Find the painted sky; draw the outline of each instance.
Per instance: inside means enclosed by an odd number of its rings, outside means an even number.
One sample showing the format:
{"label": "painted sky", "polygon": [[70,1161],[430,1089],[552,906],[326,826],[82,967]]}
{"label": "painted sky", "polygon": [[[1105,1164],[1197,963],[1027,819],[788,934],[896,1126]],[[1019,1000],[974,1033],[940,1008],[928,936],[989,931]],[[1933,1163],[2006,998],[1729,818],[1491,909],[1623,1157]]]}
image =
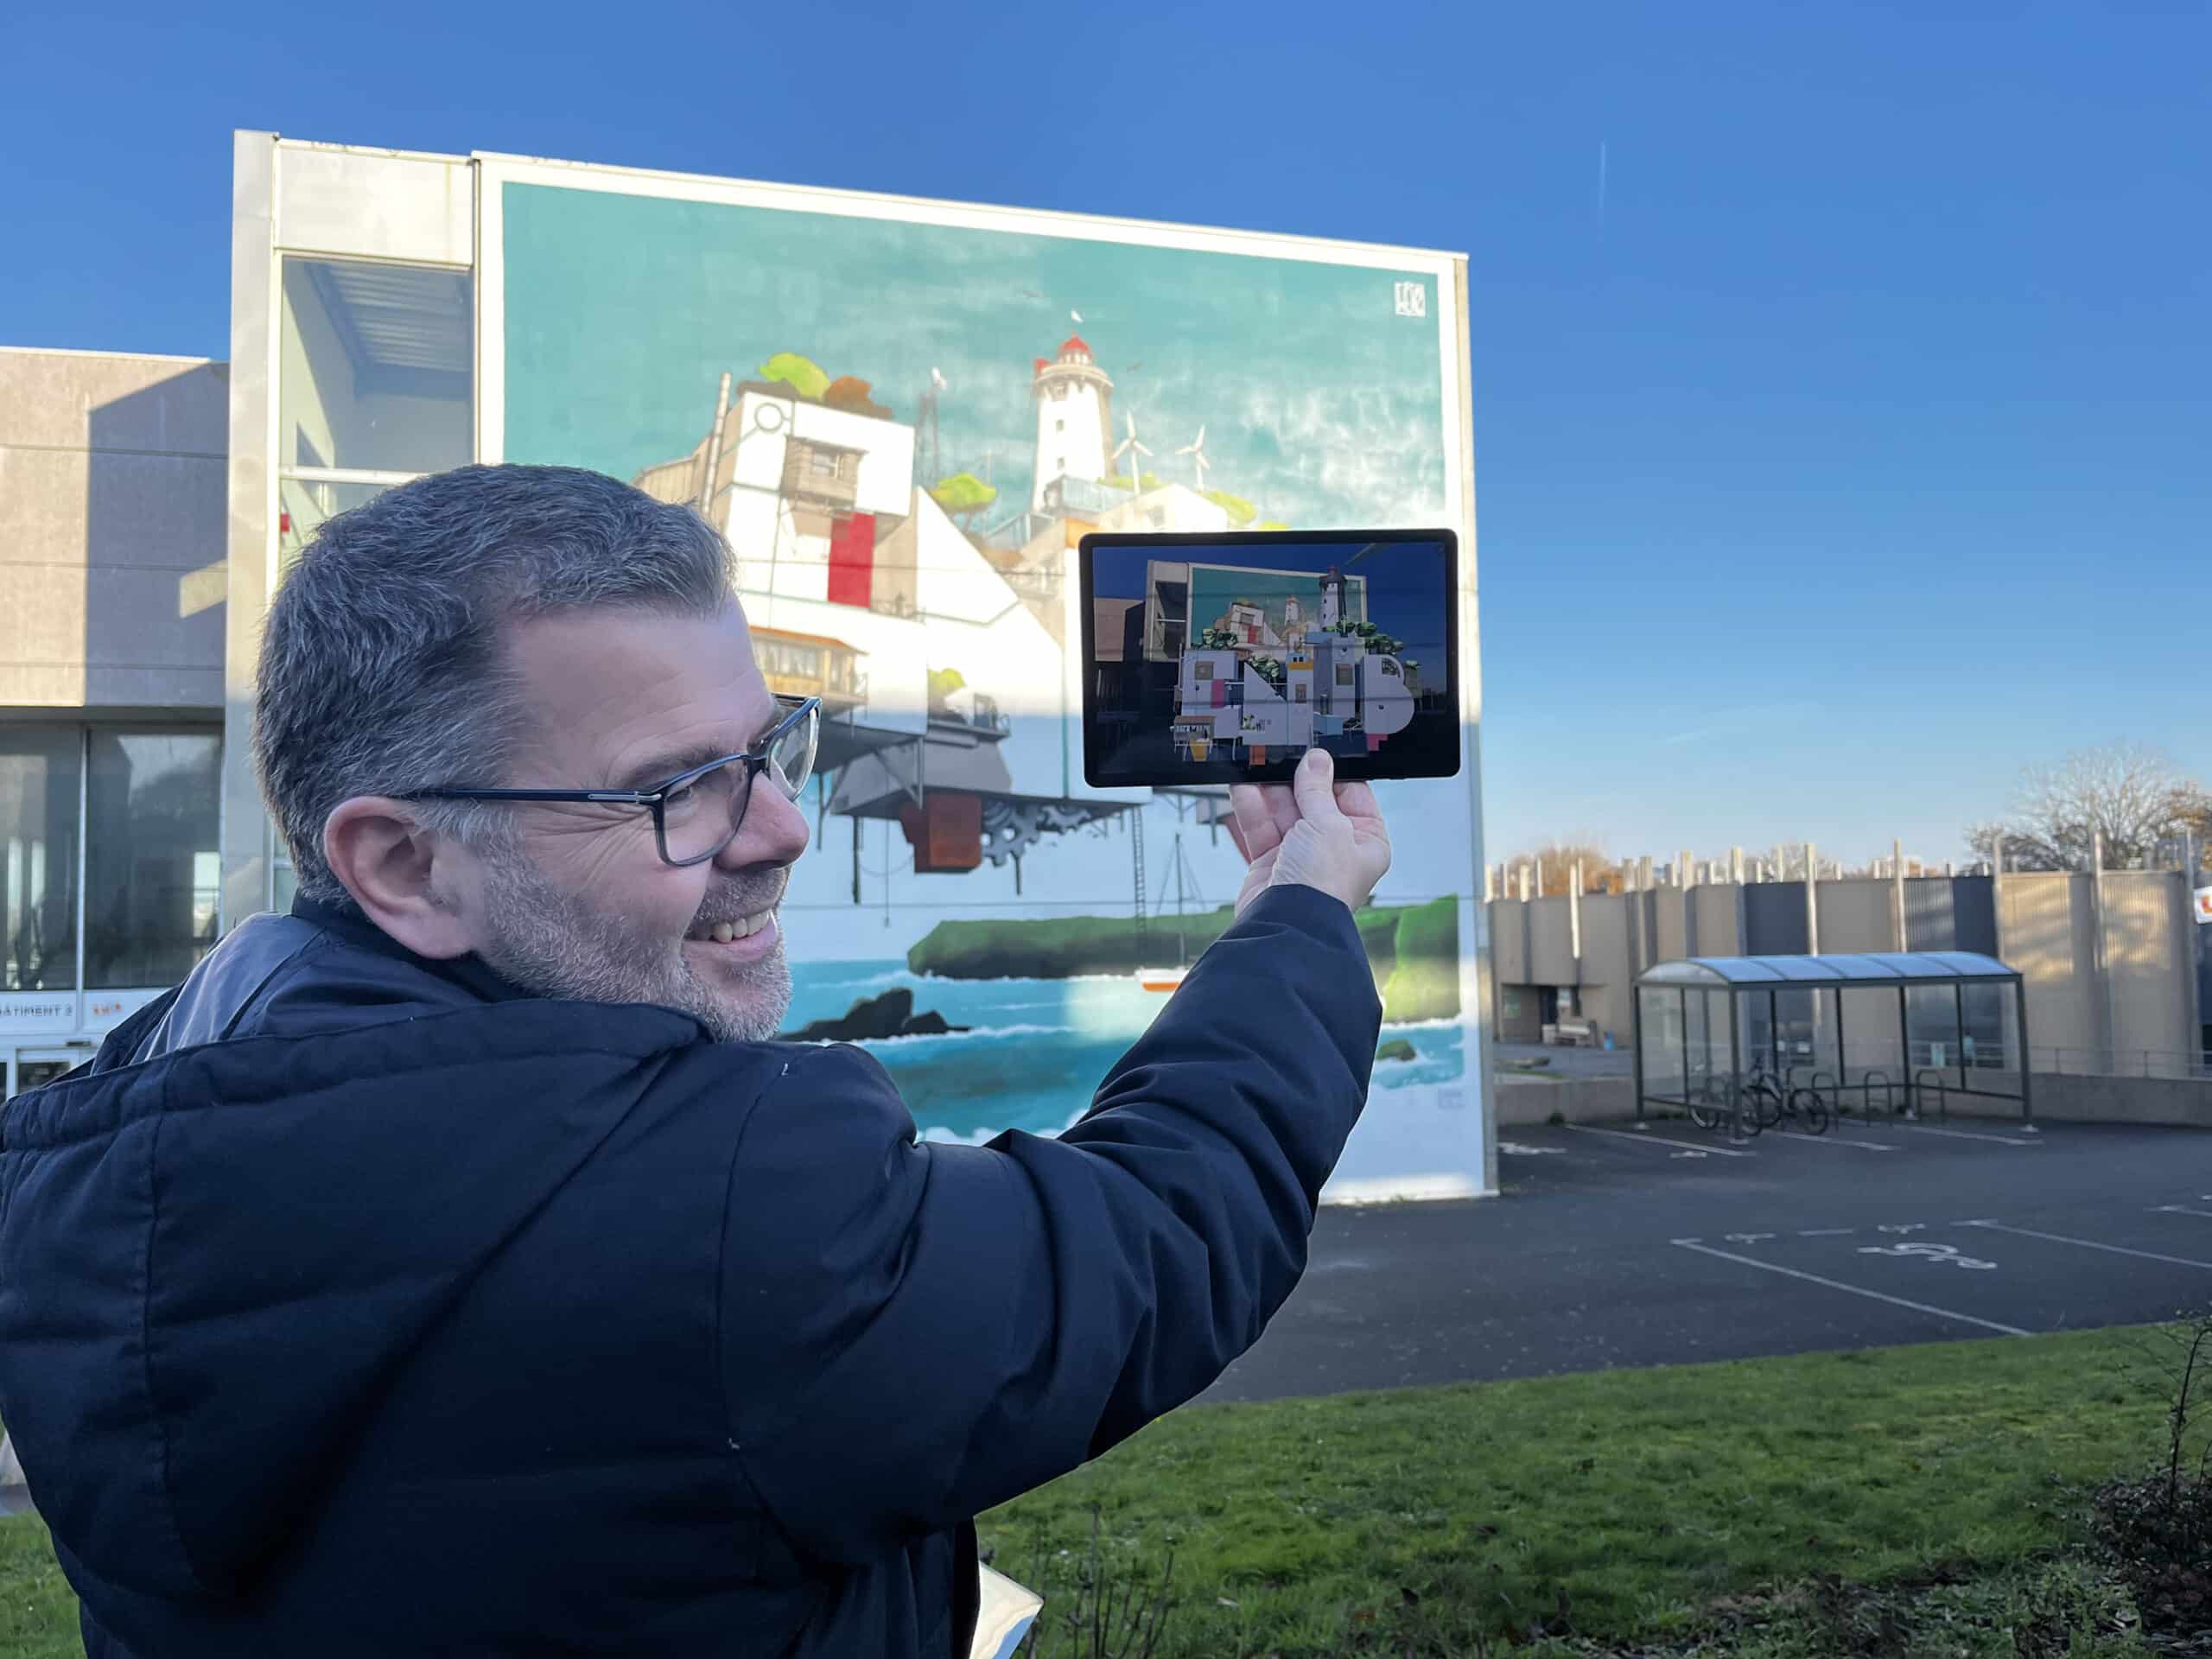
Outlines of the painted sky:
{"label": "painted sky", "polygon": [[986,521],[1029,505],[1036,433],[1032,365],[1079,334],[1112,378],[1116,444],[1132,417],[1160,478],[1194,485],[1193,463],[1173,452],[1205,434],[1208,486],[1252,501],[1262,517],[1304,527],[1434,523],[1443,506],[1442,393],[1435,283],[1426,280],[1425,321],[1397,315],[1395,285],[1413,274],[512,184],[506,187],[508,459],[587,465],[623,476],[690,451],[711,424],[719,373],[750,379],[778,352],[798,352],[834,378],[854,374],[901,421],[913,424],[935,369],[947,384],[938,402],[944,474],[969,470],[1001,491]]}

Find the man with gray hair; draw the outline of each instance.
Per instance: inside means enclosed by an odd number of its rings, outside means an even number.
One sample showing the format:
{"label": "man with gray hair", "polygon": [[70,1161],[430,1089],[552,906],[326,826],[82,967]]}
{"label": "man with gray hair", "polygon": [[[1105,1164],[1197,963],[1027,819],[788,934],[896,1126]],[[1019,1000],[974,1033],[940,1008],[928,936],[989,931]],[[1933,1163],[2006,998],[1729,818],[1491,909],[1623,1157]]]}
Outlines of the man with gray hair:
{"label": "man with gray hair", "polygon": [[977,1615],[976,1514],[1077,1466],[1200,1391],[1254,1341],[1300,1274],[1319,1192],[1363,1104],[1381,1014],[1352,915],[1389,866],[1388,838],[1370,791],[1310,759],[1293,788],[1236,789],[1232,834],[1249,865],[1233,924],[1098,1090],[1091,1112],[1055,1141],[1010,1131],[982,1148],[922,1143],[887,1073],[859,1047],[773,1042],[791,996],[779,901],[810,836],[796,801],[815,761],[819,707],[772,696],[754,662],[721,538],[697,516],[590,472],[475,467],[409,483],[330,521],[285,581],[267,620],[256,715],[262,785],[300,874],[291,913],[251,917],[76,1072],[11,1103],[0,1130],[0,1408],[81,1611],[91,1659],[454,1655],[966,1656]]}

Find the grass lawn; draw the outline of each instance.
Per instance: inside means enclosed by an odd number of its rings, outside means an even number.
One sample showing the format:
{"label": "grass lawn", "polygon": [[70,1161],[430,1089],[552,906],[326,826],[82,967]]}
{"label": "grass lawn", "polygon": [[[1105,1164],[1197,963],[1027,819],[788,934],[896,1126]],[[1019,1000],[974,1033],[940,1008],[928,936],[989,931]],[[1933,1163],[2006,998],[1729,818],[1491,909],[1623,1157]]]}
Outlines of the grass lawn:
{"label": "grass lawn", "polygon": [[[2016,1654],[2000,1630],[1985,1649],[1967,1639],[1953,1603],[2049,1607],[2094,1600],[2093,1574],[2051,1558],[2084,1539],[2085,1487],[2143,1467],[2163,1446],[2164,1410],[2142,1331],[2118,1330],[1211,1408],[1174,1414],[1096,1463],[985,1516],[981,1531],[1001,1572],[1068,1595],[1099,1509],[1108,1577],[1157,1577],[1171,1545],[1178,1604],[1163,1656],[1318,1656],[1363,1650],[1444,1656],[1479,1652],[1478,1635],[1526,1630],[1534,1619],[1607,1641],[1676,1639],[1745,1622],[1803,1623],[1804,1607],[1742,1598],[1833,1575],[1856,1586],[1957,1578],[1931,1595],[1950,1630],[1932,1652]],[[1786,1652],[1771,1632],[1716,1651]],[[1036,1584],[1039,1522],[1052,1585]],[[1869,1609],[1832,1609],[1847,1623]]]}
{"label": "grass lawn", "polygon": [[[982,1540],[999,1568],[1067,1604],[1099,1510],[1108,1580],[1157,1579],[1172,1547],[1175,1599],[1162,1659],[1351,1653],[1476,1656],[1482,1640],[1541,1621],[1580,1640],[1712,1643],[1701,1651],[1768,1655],[2124,1655],[2143,1650],[2111,1631],[2112,1596],[2078,1557],[2088,1487],[2142,1468],[2163,1448],[2164,1409],[2143,1330],[2117,1330],[1184,1410],[1102,1459],[983,1518]],[[38,1521],[0,1520],[0,1655],[77,1654],[74,1611]]]}
{"label": "grass lawn", "polygon": [[75,1598],[57,1567],[44,1524],[34,1516],[0,1517],[0,1654],[10,1659],[82,1659]]}

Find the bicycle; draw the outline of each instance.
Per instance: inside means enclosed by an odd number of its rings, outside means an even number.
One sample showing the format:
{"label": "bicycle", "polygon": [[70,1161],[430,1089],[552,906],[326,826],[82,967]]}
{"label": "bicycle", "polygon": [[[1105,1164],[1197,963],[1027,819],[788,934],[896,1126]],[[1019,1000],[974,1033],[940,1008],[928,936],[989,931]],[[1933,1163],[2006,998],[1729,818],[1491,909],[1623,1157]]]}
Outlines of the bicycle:
{"label": "bicycle", "polygon": [[1777,1078],[1762,1059],[1756,1062],[1744,1089],[1760,1128],[1777,1128],[1787,1119],[1801,1124],[1806,1132],[1815,1135],[1825,1133],[1831,1122],[1831,1112],[1821,1095],[1808,1086],[1789,1087],[1787,1078]]}
{"label": "bicycle", "polygon": [[1732,1099],[1726,1084],[1717,1078],[1706,1078],[1698,1091],[1698,1097],[1688,1102],[1689,1118],[1697,1128],[1710,1131],[1727,1127],[1742,1139],[1758,1135],[1763,1127],[1757,1109],[1746,1103],[1741,1110]]}
{"label": "bicycle", "polygon": [[1693,1124],[1700,1129],[1709,1131],[1718,1128],[1728,1116],[1727,1092],[1724,1084],[1715,1078],[1708,1077],[1700,1081],[1695,1086],[1693,1096],[1688,1100],[1688,1115]]}
{"label": "bicycle", "polygon": [[1755,1063],[1742,1088],[1751,1115],[1763,1128],[1778,1126],[1788,1109],[1787,1097],[1781,1083],[1769,1070],[1763,1058]]}

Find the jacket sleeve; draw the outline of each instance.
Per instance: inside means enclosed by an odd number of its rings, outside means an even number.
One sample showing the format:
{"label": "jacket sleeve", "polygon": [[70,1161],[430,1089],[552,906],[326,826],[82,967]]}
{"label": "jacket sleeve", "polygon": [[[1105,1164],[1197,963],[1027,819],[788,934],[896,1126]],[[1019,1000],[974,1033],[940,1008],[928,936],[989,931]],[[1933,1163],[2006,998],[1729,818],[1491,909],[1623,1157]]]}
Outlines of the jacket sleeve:
{"label": "jacket sleeve", "polygon": [[723,1366],[734,1444],[759,1496],[801,1548],[829,1560],[857,1561],[961,1521],[1073,1469],[1201,1391],[1255,1340],[1301,1275],[1319,1193],[1363,1105],[1382,1012],[1351,912],[1316,889],[1270,888],[1202,957],[1152,1026],[1108,1075],[1089,1114],[1055,1141],[1011,1130],[980,1148],[916,1141],[913,1121],[881,1066],[857,1047],[795,1051],[754,1107],[734,1160],[723,1268]]}

